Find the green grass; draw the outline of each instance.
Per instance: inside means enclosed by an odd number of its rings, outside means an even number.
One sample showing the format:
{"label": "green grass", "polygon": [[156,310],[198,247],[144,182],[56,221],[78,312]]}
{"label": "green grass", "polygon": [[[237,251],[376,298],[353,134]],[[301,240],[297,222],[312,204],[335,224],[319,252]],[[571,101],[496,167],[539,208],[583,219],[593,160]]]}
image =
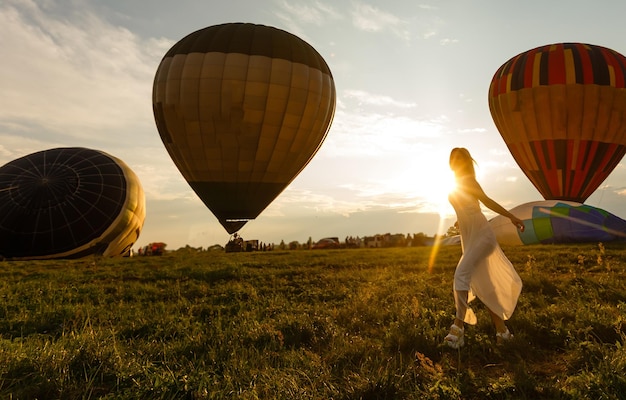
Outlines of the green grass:
{"label": "green grass", "polygon": [[453,317],[452,277],[460,252],[459,246],[442,248],[431,271],[427,267],[431,248],[371,249],[315,251],[278,251],[262,253],[176,252],[160,257],[138,257],[130,259],[89,259],[66,261],[0,262],[0,399],[553,399],[626,399],[626,353],[624,349],[626,309],[626,245],[587,244],[574,246],[529,246],[504,249],[525,281],[517,310],[508,324],[515,335],[514,341],[498,347],[487,312],[479,302],[474,303],[480,323],[466,329],[466,346],[457,352],[441,344]]}

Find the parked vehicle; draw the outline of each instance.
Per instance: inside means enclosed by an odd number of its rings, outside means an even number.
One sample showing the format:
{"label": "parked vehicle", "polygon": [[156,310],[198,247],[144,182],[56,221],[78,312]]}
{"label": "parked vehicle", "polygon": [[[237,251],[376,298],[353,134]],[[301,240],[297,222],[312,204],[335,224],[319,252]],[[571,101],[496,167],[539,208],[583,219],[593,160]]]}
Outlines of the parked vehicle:
{"label": "parked vehicle", "polygon": [[325,238],[321,239],[317,242],[310,248],[314,249],[337,249],[341,247],[341,245],[337,237],[328,237],[330,238]]}

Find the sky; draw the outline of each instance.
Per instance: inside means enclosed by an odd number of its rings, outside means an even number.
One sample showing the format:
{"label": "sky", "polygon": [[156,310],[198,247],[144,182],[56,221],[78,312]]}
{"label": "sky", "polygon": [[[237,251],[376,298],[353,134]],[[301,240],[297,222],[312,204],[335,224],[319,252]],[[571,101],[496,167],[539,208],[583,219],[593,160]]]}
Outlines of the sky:
{"label": "sky", "polygon": [[[31,153],[57,147],[85,147],[104,151],[124,161],[139,176],[146,196],[147,218],[135,248],[157,241],[167,243],[168,249],[226,244],[229,235],[191,189],[169,157],[157,131],[152,110],[152,84],[157,67],[167,50],[185,35],[208,26],[230,22],[247,22],[272,26],[293,33],[313,46],[325,59],[333,75],[337,92],[337,108],[327,138],[311,162],[258,218],[247,223],[239,232],[244,239],[257,239],[265,243],[316,240],[326,237],[366,236],[381,233],[436,233],[442,216],[444,228],[455,222],[446,199],[449,151],[454,147],[467,147],[477,162],[478,179],[487,194],[506,208],[543,199],[514,161],[494,124],[488,107],[487,92],[493,73],[512,56],[542,45],[561,42],[581,42],[605,46],[626,55],[625,2],[596,0],[529,0],[522,2],[495,0],[318,0],[3,0],[0,4],[0,45],[3,55],[0,67],[0,165]],[[586,203],[626,219],[626,161],[622,161]],[[485,209],[488,218],[496,215]]]}

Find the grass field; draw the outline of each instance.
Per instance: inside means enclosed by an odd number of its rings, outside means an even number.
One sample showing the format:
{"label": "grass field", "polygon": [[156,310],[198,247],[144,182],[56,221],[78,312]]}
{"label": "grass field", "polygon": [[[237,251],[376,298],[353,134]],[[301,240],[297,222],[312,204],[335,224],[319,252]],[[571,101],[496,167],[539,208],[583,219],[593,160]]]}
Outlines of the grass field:
{"label": "grass field", "polygon": [[569,246],[552,245],[503,248],[523,278],[524,287],[517,310],[508,324],[516,339],[498,346],[486,309],[477,301],[474,305],[480,323],[466,329],[466,345],[458,352],[441,344],[453,317],[452,277],[461,249],[457,246],[442,248],[431,271],[427,269],[431,247],[411,248],[239,253],[177,251],[161,257],[138,257],[127,259],[88,259],[68,261],[0,262],[0,399],[519,399],[626,399],[626,353],[624,349],[626,306],[626,245],[596,244]]}

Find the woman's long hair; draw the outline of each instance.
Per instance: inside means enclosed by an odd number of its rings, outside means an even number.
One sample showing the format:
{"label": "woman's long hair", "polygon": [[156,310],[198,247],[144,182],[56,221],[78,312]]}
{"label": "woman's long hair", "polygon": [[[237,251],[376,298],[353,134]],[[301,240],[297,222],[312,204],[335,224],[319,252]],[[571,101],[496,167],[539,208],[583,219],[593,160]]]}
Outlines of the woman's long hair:
{"label": "woman's long hair", "polygon": [[[469,152],[466,148],[453,148],[450,154],[450,165],[454,172],[456,177],[460,178],[468,176],[475,178],[475,172],[474,165],[475,161]],[[452,165],[452,160],[454,156],[458,160],[455,166]]]}

